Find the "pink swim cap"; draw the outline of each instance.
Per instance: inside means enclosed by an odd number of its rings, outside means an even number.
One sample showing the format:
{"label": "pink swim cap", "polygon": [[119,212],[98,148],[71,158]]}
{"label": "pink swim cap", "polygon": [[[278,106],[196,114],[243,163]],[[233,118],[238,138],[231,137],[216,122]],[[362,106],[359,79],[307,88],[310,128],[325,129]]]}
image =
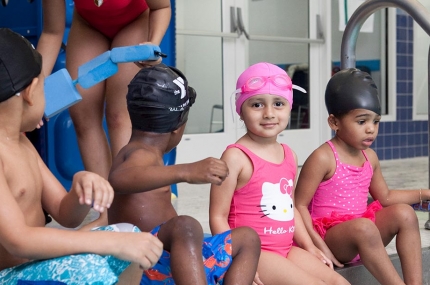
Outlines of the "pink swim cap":
{"label": "pink swim cap", "polygon": [[243,92],[241,92],[241,88],[246,84],[250,78],[257,77],[272,77],[277,75],[281,75],[286,76],[291,83],[291,80],[288,75],[284,70],[277,66],[266,62],[262,62],[252,65],[243,72],[239,77],[237,81],[236,87],[237,91],[236,98],[236,112],[240,115],[241,111],[241,107],[244,102],[251,97],[262,94],[268,94],[280,96],[286,99],[289,103],[292,109],[293,100],[292,83],[289,88],[283,87],[279,87],[269,80],[260,89]]}

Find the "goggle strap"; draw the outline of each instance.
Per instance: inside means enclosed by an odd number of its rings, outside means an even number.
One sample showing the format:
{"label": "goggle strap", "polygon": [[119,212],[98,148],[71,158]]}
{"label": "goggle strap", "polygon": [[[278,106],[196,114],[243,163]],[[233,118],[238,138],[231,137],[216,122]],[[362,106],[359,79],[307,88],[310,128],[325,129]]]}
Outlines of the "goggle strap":
{"label": "goggle strap", "polygon": [[292,86],[292,90],[293,89],[303,92],[301,93],[307,93],[307,91],[303,88],[299,86],[293,84]]}
{"label": "goggle strap", "polygon": [[[235,122],[235,117],[233,109],[233,106],[235,106],[235,103],[237,99],[236,94],[240,94],[241,90],[242,89],[238,89],[234,91],[233,91],[230,96],[230,108],[232,116],[233,122]],[[235,95],[234,98],[235,96],[235,101],[232,100],[233,96],[234,95]]]}

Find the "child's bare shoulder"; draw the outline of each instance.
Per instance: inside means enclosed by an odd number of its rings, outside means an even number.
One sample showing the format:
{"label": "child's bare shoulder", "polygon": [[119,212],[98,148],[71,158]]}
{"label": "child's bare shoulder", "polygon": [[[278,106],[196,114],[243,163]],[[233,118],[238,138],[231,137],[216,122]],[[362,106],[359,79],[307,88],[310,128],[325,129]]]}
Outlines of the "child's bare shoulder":
{"label": "child's bare shoulder", "polygon": [[234,147],[226,149],[222,155],[221,159],[227,162],[236,162],[235,164],[239,165],[238,161],[239,162],[246,160],[249,160],[248,156],[240,149],[236,147]]}
{"label": "child's bare shoulder", "polygon": [[152,165],[156,165],[157,163],[162,157],[155,152],[150,149],[138,144],[130,143],[123,147],[114,160],[113,167],[114,168],[123,164],[136,164],[140,166],[148,165],[148,166]]}
{"label": "child's bare shoulder", "polygon": [[308,160],[312,160],[313,162],[324,163],[329,163],[332,161],[334,161],[334,157],[333,152],[330,147],[327,143],[324,143],[312,152],[308,159]]}

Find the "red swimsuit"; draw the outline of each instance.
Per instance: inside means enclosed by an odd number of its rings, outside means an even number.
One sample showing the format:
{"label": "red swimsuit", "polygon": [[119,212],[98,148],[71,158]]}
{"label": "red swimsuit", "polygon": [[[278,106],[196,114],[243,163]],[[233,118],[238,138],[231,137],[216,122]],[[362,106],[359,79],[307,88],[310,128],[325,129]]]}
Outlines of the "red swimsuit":
{"label": "red swimsuit", "polygon": [[95,4],[93,0],[75,0],[75,9],[80,16],[96,29],[111,39],[123,28],[134,20],[146,10],[149,8],[145,0],[104,0],[101,6],[99,7]]}

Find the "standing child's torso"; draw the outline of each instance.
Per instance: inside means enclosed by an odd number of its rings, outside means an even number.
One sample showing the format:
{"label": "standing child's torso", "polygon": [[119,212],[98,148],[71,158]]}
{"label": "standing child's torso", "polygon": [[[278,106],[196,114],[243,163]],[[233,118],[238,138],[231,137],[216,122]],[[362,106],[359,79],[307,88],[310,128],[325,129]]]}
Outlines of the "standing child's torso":
{"label": "standing child's torso", "polygon": [[254,229],[260,237],[262,249],[268,251],[272,251],[280,254],[285,257],[292,245],[292,240],[294,232],[294,221],[293,188],[297,169],[295,160],[292,152],[287,145],[282,145],[284,152],[284,158],[282,162],[278,164],[269,162],[262,159],[245,147],[235,143],[227,148],[235,147],[241,149],[248,157],[252,163],[253,171],[250,179],[244,186],[234,192],[231,204],[228,220],[230,227],[234,228],[242,226],[248,226]]}
{"label": "standing child's torso", "polygon": [[[116,34],[120,30],[131,22],[149,8],[145,0],[80,0],[76,0],[74,1],[76,12],[92,26],[107,36],[112,39]],[[102,4],[99,7],[95,3],[98,1]]]}
{"label": "standing child's torso", "polygon": [[373,173],[372,167],[365,152],[361,151],[366,161],[362,166],[356,166],[342,163],[332,142],[328,140],[328,144],[333,152],[333,158],[336,162],[336,168],[335,172],[331,178],[320,183],[309,205],[309,210],[312,218],[316,218],[329,216],[333,211],[340,215],[351,214],[362,214],[366,210],[369,192],[369,188]]}

